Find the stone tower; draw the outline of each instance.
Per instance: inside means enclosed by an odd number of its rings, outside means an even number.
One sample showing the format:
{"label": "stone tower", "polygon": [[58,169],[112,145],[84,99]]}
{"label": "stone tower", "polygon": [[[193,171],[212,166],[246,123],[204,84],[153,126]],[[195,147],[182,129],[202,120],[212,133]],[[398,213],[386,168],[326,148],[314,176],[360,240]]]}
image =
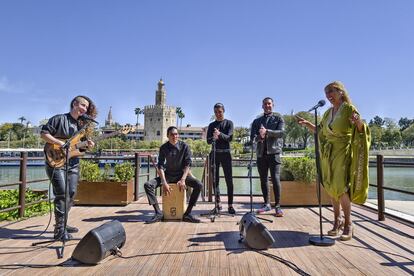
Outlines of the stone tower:
{"label": "stone tower", "polygon": [[110,109],[108,113],[107,119],[105,121],[105,127],[111,127],[115,124],[114,123],[112,116],[112,107],[110,107]]}
{"label": "stone tower", "polygon": [[144,140],[149,141],[158,140],[163,142],[167,140],[167,128],[170,126],[176,126],[176,107],[166,105],[166,91],[164,83],[162,79],[158,83],[158,88],[155,94],[155,105],[144,106]]}

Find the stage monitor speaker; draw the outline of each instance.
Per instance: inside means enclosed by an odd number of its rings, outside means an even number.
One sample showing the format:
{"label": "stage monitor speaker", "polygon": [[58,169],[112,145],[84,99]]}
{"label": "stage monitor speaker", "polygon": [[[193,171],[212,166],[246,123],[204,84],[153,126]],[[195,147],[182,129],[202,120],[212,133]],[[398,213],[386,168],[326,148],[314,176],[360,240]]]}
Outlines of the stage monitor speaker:
{"label": "stage monitor speaker", "polygon": [[240,240],[244,242],[248,247],[255,249],[268,249],[275,241],[270,232],[259,220],[253,213],[249,212],[244,215],[241,220],[239,224],[240,232]]}
{"label": "stage monitor speaker", "polygon": [[112,220],[114,221],[107,222],[98,227],[91,230],[83,237],[76,247],[71,258],[85,264],[98,264],[102,260],[113,253],[124,245],[126,240],[126,234],[124,229],[121,223],[116,220]]}

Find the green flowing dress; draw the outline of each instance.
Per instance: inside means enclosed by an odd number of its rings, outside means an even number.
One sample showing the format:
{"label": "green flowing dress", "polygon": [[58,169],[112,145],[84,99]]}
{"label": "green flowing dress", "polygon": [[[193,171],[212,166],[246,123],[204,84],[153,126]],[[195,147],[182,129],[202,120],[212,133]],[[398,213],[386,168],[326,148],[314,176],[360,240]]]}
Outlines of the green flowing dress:
{"label": "green flowing dress", "polygon": [[339,200],[340,196],[346,192],[348,192],[353,203],[362,204],[366,201],[369,187],[368,158],[370,142],[370,130],[364,122],[363,132],[358,132],[357,127],[350,122],[351,116],[354,111],[358,113],[355,107],[347,103],[343,103],[333,117],[333,108],[328,109],[324,114],[320,124],[319,138],[320,148],[322,178],[324,187],[328,194],[336,200]]}

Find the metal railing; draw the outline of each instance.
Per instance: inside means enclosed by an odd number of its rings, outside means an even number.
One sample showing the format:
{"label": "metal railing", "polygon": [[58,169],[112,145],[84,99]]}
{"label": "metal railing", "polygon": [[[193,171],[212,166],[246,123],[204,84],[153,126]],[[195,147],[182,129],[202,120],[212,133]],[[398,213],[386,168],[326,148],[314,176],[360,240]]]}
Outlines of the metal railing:
{"label": "metal railing", "polygon": [[384,165],[410,167],[414,168],[414,163],[401,162],[389,161],[384,161],[384,155],[376,155],[377,180],[377,184],[368,184],[372,187],[377,187],[378,213],[378,221],[385,221],[385,205],[384,190],[387,190],[395,192],[402,193],[414,196],[414,192],[409,191],[405,190],[388,187],[384,185]]}
{"label": "metal railing", "polygon": [[[0,189],[7,187],[18,186],[18,205],[4,209],[0,209],[0,213],[12,211],[18,209],[19,213],[18,214],[19,218],[24,217],[25,209],[30,206],[50,200],[47,198],[34,202],[26,203],[26,190],[29,184],[44,182],[50,180],[47,178],[27,181],[27,173],[28,161],[33,160],[44,160],[44,157],[28,157],[28,152],[26,151],[20,153],[20,157],[4,157],[0,158],[0,162],[20,161],[19,168],[19,182],[0,184]],[[113,156],[99,157],[87,156],[89,157],[81,157],[86,160],[110,160],[131,161],[135,164],[134,185],[134,200],[137,201],[142,194],[139,190],[140,182],[140,178],[147,177],[147,182],[150,178],[150,163],[153,156],[152,154],[135,153],[134,156],[128,157]],[[142,157],[147,158],[147,173],[141,173],[140,170],[142,164],[141,161]]]}
{"label": "metal railing", "polygon": [[[48,199],[42,199],[38,201],[30,203],[26,202],[26,190],[30,184],[48,181],[48,179],[27,180],[27,173],[28,161],[33,160],[43,160],[43,157],[28,157],[28,151],[20,152],[20,157],[11,158],[7,157],[0,158],[0,161],[20,161],[19,170],[19,181],[14,183],[0,184],[0,189],[18,185],[18,192],[19,196],[18,205],[8,208],[0,210],[0,212],[6,212],[19,209],[19,217],[23,217],[27,207],[43,202],[48,201]],[[144,194],[139,192],[140,180],[142,177],[146,177],[147,181],[150,179],[150,173],[151,159],[154,155],[146,153],[135,153],[134,156],[127,157],[123,156],[111,156],[97,157],[91,156],[82,158],[88,160],[108,160],[131,161],[135,164],[134,187],[134,201],[138,200]],[[384,155],[377,155],[375,164],[377,169],[377,184],[368,184],[372,187],[377,188],[378,212],[378,220],[381,221],[385,220],[385,206],[384,191],[386,190],[410,195],[414,195],[414,192],[388,187],[384,185],[384,165],[410,167],[414,167],[414,163],[388,161],[384,161]],[[208,194],[208,201],[212,201],[213,192],[212,185],[212,178],[208,156],[204,163],[204,169],[202,179],[204,186],[202,196]],[[147,169],[147,173],[141,173],[142,162],[142,157],[146,158]],[[249,162],[251,159],[233,159],[233,162]],[[233,176],[234,179],[248,179],[248,176]],[[247,194],[235,194],[235,196],[250,196]],[[252,179],[258,179],[260,176],[252,176]],[[254,196],[261,196],[255,193]],[[221,174],[220,178],[225,178]]]}
{"label": "metal railing", "polygon": [[28,181],[27,178],[27,165],[29,160],[45,160],[41,157],[28,157],[28,152],[26,151],[20,153],[20,157],[6,157],[0,158],[0,161],[7,161],[5,162],[14,161],[20,161],[19,181],[14,183],[0,184],[0,189],[5,187],[9,187],[18,185],[18,205],[13,207],[7,208],[0,210],[0,212],[5,212],[12,211],[18,209],[19,213],[18,212],[19,217],[23,217],[25,212],[26,207],[27,207],[43,202],[48,201],[47,198],[34,202],[28,203],[26,201],[26,190],[29,184],[37,183],[46,181],[49,179],[40,179]]}

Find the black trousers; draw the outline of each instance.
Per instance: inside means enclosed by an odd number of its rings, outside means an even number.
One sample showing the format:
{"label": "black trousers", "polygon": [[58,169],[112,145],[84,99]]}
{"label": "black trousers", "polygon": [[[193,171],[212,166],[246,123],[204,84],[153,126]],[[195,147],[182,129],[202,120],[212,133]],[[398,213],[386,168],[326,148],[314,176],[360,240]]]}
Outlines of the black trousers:
{"label": "black trousers", "polygon": [[[232,158],[230,152],[216,152],[214,160],[212,151],[210,154],[211,167],[215,169],[215,187],[216,191],[215,192],[217,196],[216,198],[216,202],[221,202],[220,197],[220,190],[219,186],[220,178],[219,172],[220,164],[222,165],[226,183],[228,196],[228,205],[233,204],[234,190],[232,171]],[[213,162],[215,162],[215,168],[213,163]]]}
{"label": "black trousers", "polygon": [[273,185],[276,206],[280,206],[281,187],[280,180],[280,167],[281,163],[280,154],[273,154],[269,155],[265,154],[263,157],[257,158],[257,166],[260,178],[262,191],[265,204],[269,204],[270,202],[268,184],[268,172],[270,169],[270,175]]}
{"label": "black trousers", "polygon": [[[149,181],[144,184],[144,188],[150,205],[154,205],[159,203],[158,202],[156,196],[155,189],[161,186],[161,177],[157,177]],[[192,176],[188,175],[185,182],[187,186],[191,187],[193,189],[190,198],[189,202],[189,206],[193,207],[196,203],[200,194],[202,187],[202,183],[198,180]],[[181,177],[175,178],[171,178],[167,176],[166,175],[166,179],[168,183],[175,183],[181,179]]]}
{"label": "black trousers", "polygon": [[[64,218],[65,210],[65,175],[66,167],[58,168],[53,168],[45,164],[46,172],[48,176],[52,183],[53,191],[55,196],[54,201],[54,211],[56,219],[60,219]],[[68,172],[68,194],[66,198],[66,202],[67,214],[74,203],[74,198],[76,194],[79,177],[79,164],[76,160],[74,165],[73,162],[75,161],[70,161]]]}

